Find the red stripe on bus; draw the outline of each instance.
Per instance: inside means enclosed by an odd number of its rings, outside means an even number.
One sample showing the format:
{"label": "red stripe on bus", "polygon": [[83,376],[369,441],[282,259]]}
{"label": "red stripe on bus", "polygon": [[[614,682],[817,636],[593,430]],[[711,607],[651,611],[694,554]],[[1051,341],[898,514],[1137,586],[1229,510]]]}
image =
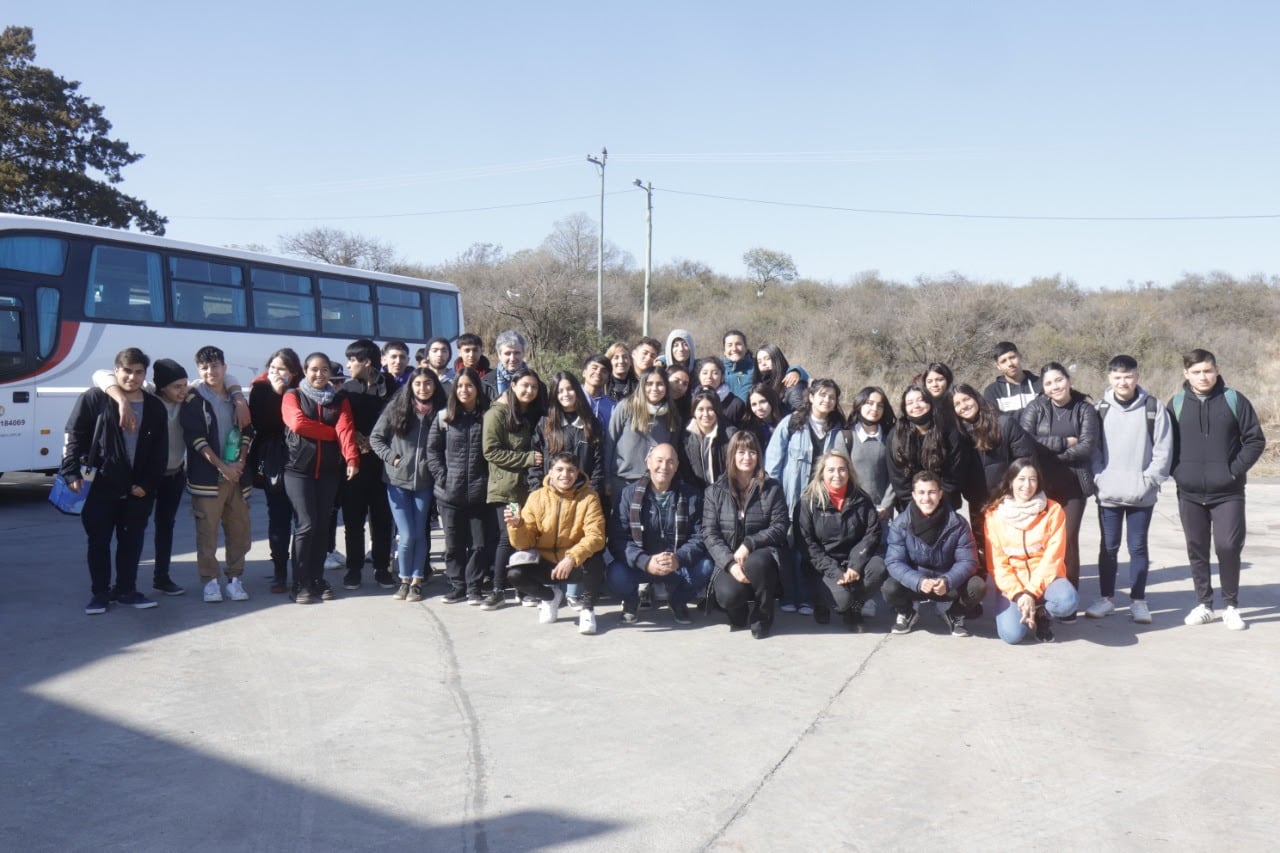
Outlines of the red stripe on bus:
{"label": "red stripe on bus", "polygon": [[33,372],[14,378],[11,382],[21,381],[33,378],[51,370],[59,365],[67,356],[71,350],[78,332],[79,321],[64,320],[60,322],[59,342],[57,347],[48,360],[41,368]]}

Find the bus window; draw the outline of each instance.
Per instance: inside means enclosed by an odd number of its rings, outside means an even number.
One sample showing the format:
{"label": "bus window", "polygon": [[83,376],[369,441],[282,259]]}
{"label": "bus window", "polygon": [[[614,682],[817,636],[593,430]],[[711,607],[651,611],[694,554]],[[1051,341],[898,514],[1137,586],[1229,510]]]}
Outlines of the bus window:
{"label": "bus window", "polygon": [[333,279],[319,278],[321,301],[321,333],[326,334],[339,334],[352,337],[374,337],[373,307],[370,303],[371,295],[369,285]]}
{"label": "bus window", "polygon": [[56,289],[44,287],[39,287],[36,292],[36,311],[38,343],[38,354],[41,359],[47,358],[53,351],[57,337],[59,317],[60,295]]}
{"label": "bus window", "polygon": [[23,353],[21,325],[21,304],[16,298],[0,296],[0,353]]}
{"label": "bus window", "polygon": [[429,300],[432,336],[440,336],[450,340],[454,339],[460,334],[457,304],[458,298],[457,294],[436,292],[432,291]]}
{"label": "bus window", "polygon": [[85,317],[130,322],[164,322],[162,271],[161,259],[158,253],[106,246],[94,246],[91,257],[84,309]]}
{"label": "bus window", "polygon": [[245,328],[247,324],[242,274],[240,267],[179,256],[170,256],[169,262],[175,322],[182,324],[226,326]]}
{"label": "bus window", "polygon": [[378,322],[379,334],[382,338],[390,340],[421,341],[426,339],[424,317],[422,307],[421,293],[392,287],[379,286],[377,290],[378,296]]}
{"label": "bus window", "polygon": [[58,238],[34,236],[7,236],[0,239],[0,268],[53,276],[63,275],[68,246],[67,241]]}
{"label": "bus window", "polygon": [[252,268],[250,274],[253,290],[254,324],[256,328],[295,332],[314,332],[316,328],[316,313],[310,277],[277,271]]}

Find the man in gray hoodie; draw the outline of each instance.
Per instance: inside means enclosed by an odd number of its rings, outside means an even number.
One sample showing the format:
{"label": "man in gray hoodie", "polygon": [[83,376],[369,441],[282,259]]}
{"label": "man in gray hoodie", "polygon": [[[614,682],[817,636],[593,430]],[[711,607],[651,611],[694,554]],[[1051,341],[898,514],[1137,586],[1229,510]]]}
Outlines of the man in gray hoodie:
{"label": "man in gray hoodie", "polygon": [[1161,484],[1170,476],[1173,446],[1173,430],[1164,405],[1139,386],[1138,362],[1129,355],[1116,355],[1108,364],[1109,386],[1097,408],[1103,424],[1101,450],[1093,459],[1101,538],[1098,566],[1101,597],[1086,608],[1086,616],[1099,619],[1113,612],[1118,556],[1122,532],[1126,525],[1130,567],[1130,616],[1135,623],[1151,623],[1151,615],[1144,598],[1148,567],[1148,531]]}

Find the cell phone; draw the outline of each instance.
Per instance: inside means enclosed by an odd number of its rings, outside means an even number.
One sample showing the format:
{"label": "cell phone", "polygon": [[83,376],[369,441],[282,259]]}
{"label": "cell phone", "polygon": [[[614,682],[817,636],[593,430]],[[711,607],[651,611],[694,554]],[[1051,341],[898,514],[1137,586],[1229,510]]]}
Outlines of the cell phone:
{"label": "cell phone", "polygon": [[512,501],[507,504],[507,509],[514,515],[519,515],[520,506],[518,502]]}

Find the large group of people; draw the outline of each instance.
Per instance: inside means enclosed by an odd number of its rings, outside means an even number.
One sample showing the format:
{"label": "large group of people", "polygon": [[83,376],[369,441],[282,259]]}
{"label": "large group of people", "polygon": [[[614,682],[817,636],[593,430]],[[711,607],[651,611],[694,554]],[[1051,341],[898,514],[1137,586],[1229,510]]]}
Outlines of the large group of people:
{"label": "large group of people", "polygon": [[[407,343],[358,340],[347,346],[345,369],[326,354],[277,349],[245,392],[214,345],[196,351],[197,381],[176,361],[125,348],[75,403],[59,476],[77,492],[96,469],[81,517],[88,539],[92,615],[111,606],[155,607],[136,581],[146,528],[155,515],[154,592],[182,595],[172,572],[173,531],[182,490],[188,491],[203,601],[246,600],[245,561],[252,541],[247,500],[256,486],[266,499],[273,591],[304,605],[336,598],[324,569],[345,568],[343,587],[359,590],[366,561],[393,601],[421,602],[433,571],[428,552],[434,518],[442,528],[447,589],[439,600],[496,611],[513,601],[537,609],[539,623],[555,624],[563,607],[575,608],[579,633],[597,633],[596,607],[605,594],[620,600],[624,626],[665,601],[677,626],[691,624],[690,608],[701,605],[759,639],[774,632],[777,610],[864,632],[881,595],[893,634],[910,633],[932,604],[950,634],[964,638],[993,595],[995,633],[1007,642],[1054,639],[1054,623],[1074,623],[1081,609],[1079,532],[1091,496],[1099,524],[1098,595],[1082,612],[1098,620],[1116,611],[1119,548],[1124,537],[1129,557],[1128,613],[1134,623],[1152,622],[1146,595],[1149,527],[1162,482],[1173,476],[1197,601],[1183,622],[1247,627],[1238,607],[1246,477],[1266,443],[1249,399],[1222,381],[1214,353],[1196,348],[1183,355],[1184,387],[1165,404],[1141,388],[1137,360],[1118,354],[1107,365],[1108,388],[1097,402],[1074,387],[1068,369],[1054,360],[1032,374],[1013,342],[998,342],[991,353],[998,376],[981,393],[940,362],[927,363],[892,403],[883,387],[865,386],[845,405],[837,382],[790,363],[775,343],[751,350],[742,331],[727,331],[718,355],[696,358],[692,334],[677,328],[666,339],[620,343],[545,382],[526,361],[526,340],[512,329],[497,335],[491,364],[477,335],[431,340],[411,358]],[[1223,610],[1216,612],[1210,549],[1217,553]],[[336,555],[339,511],[345,531],[346,558]],[[225,566],[216,559],[219,528],[225,541]]]}

